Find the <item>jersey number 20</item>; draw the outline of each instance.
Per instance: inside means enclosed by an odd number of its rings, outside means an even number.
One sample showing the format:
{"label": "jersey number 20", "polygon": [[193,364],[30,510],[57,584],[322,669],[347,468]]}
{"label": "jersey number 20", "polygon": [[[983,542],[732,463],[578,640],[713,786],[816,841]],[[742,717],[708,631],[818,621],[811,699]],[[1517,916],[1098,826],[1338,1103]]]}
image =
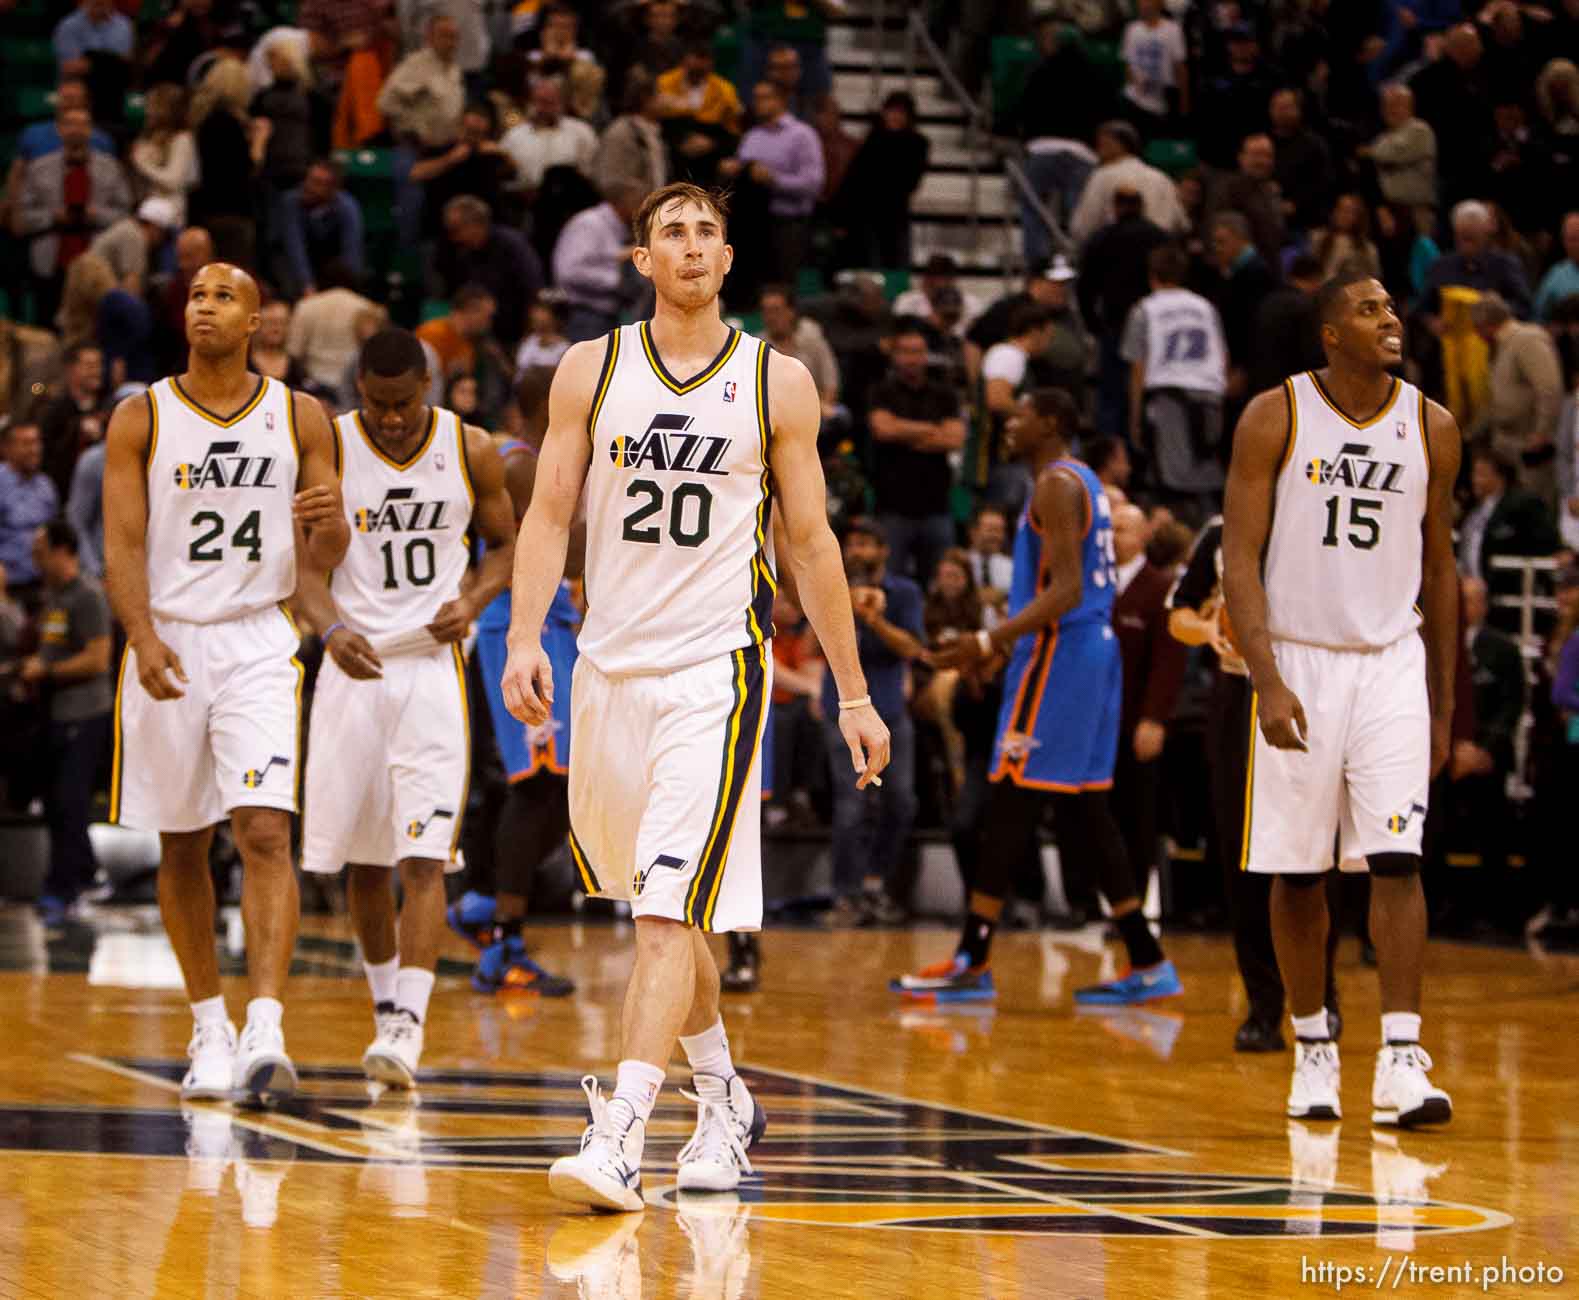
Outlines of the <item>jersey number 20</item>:
{"label": "jersey number 20", "polygon": [[[701,546],[709,537],[712,493],[700,483],[688,482],[677,486],[669,496],[668,532],[671,540],[680,547],[693,548]],[[655,524],[645,526],[645,521],[664,510],[665,498],[663,488],[651,479],[636,479],[627,486],[626,496],[643,502],[623,520],[622,540],[651,545],[661,544],[661,528]]]}

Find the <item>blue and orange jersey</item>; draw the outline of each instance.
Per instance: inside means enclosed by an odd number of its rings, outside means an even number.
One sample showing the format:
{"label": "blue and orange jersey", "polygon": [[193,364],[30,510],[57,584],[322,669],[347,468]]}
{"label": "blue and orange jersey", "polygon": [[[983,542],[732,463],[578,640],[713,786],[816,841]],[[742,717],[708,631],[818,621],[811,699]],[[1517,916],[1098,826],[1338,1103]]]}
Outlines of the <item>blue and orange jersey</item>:
{"label": "blue and orange jersey", "polygon": [[[487,606],[478,618],[478,631],[508,631],[512,609],[511,592],[508,587]],[[579,620],[579,615],[572,601],[570,583],[562,580],[547,614],[547,622],[556,622],[563,626],[574,627]],[[508,439],[499,446],[501,458],[507,462],[513,456],[519,454],[538,455],[530,444],[518,439]],[[481,542],[478,546],[480,559]]]}
{"label": "blue and orange jersey", "polygon": [[[1068,459],[1054,462],[1042,472],[1071,474],[1081,485],[1085,495],[1085,525],[1081,551],[1082,593],[1079,603],[1059,620],[1059,628],[1085,624],[1110,625],[1116,590],[1116,568],[1113,550],[1111,510],[1103,486],[1093,471],[1082,462]],[[1011,617],[1024,608],[1049,584],[1050,576],[1045,566],[1044,529],[1041,521],[1035,517],[1034,501],[1028,503],[1015,536],[1013,573],[1007,610]],[[1021,641],[1039,634],[1034,631]]]}

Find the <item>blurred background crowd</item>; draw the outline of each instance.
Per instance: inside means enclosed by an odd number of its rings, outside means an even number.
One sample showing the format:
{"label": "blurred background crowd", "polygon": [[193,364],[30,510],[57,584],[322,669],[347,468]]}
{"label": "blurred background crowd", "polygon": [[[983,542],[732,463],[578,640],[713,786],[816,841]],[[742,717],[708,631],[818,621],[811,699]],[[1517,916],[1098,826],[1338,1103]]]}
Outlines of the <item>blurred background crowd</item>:
{"label": "blurred background crowd", "polygon": [[[1453,410],[1468,438],[1458,523],[1465,620],[1457,745],[1432,804],[1429,890],[1439,929],[1484,935],[1573,930],[1563,803],[1579,764],[1579,121],[1579,0],[937,0],[915,7],[864,0],[82,0],[0,0],[0,226],[0,800],[12,818],[49,827],[48,908],[63,917],[96,881],[89,827],[107,770],[117,635],[100,593],[103,437],[114,403],[184,365],[185,284],[210,259],[249,267],[266,290],[253,367],[348,410],[359,343],[388,320],[415,329],[430,354],[431,399],[502,435],[522,429],[517,377],[652,306],[630,263],[630,217],[648,191],[678,177],[729,189],[735,266],[724,291],[728,316],[807,364],[821,394],[830,513],[844,536],[866,671],[896,742],[882,791],[845,791],[828,681],[799,610],[779,601],[770,835],[830,847],[831,883],[808,893],[848,923],[897,924],[920,903],[929,847],[951,845],[968,881],[998,700],[993,686],[932,670],[927,649],[1001,617],[1027,477],[1004,453],[1002,429],[1024,392],[1059,386],[1082,413],[1075,441],[1113,497],[1127,694],[1117,793],[1138,866],[1153,866],[1162,906],[1177,923],[1215,923],[1226,905],[1211,771],[1232,650],[1218,632],[1212,532],[1237,413],[1252,394],[1323,362],[1312,297],[1324,277],[1358,262],[1383,280],[1406,322],[1406,376]],[[917,194],[960,170],[960,149],[1006,176],[1016,239],[984,265],[966,240],[918,239]],[[1026,864],[1021,917],[1078,919],[1096,903],[1073,862],[1050,898],[1038,863]],[[1151,329],[1151,313],[1179,301],[1200,311],[1200,331]],[[918,95],[897,62],[903,49],[939,95]],[[489,859],[485,816],[474,818],[472,857]]]}

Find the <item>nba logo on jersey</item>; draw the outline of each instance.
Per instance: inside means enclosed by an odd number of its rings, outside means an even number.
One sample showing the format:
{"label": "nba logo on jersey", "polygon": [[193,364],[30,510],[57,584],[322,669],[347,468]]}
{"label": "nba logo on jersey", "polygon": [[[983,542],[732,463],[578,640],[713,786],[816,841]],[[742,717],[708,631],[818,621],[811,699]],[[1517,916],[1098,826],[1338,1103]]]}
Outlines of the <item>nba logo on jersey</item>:
{"label": "nba logo on jersey", "polygon": [[275,428],[275,418],[273,412],[265,412],[264,419],[265,429],[270,432],[273,432]]}
{"label": "nba logo on jersey", "polygon": [[1400,440],[1405,439],[1407,435],[1407,427],[1405,421],[1397,421],[1395,424],[1396,437]]}
{"label": "nba logo on jersey", "polygon": [[734,403],[737,389],[736,381],[731,380],[724,383],[722,400],[726,403]]}

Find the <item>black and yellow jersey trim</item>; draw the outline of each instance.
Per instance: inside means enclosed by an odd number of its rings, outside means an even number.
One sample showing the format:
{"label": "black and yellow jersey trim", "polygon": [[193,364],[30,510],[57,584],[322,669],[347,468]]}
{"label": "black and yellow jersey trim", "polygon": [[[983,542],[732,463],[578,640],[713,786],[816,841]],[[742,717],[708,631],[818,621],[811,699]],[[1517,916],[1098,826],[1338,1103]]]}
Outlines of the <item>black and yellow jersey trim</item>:
{"label": "black and yellow jersey trim", "polygon": [[750,561],[751,594],[746,615],[747,630],[754,645],[774,634],[771,615],[778,582],[767,557],[767,540],[770,527],[773,493],[770,459],[771,427],[768,391],[768,359],[772,348],[764,341],[759,341],[755,370],[756,407],[761,465],[760,495],[755,514],[754,542],[755,548]]}
{"label": "black and yellow jersey trim", "polygon": [[471,780],[471,763],[472,747],[470,709],[466,681],[465,657],[459,644],[452,644],[452,650],[459,696],[466,758],[464,773],[454,819],[449,854],[450,861],[454,861],[458,854],[463,823],[468,802]]}
{"label": "black and yellow jersey trim", "polygon": [[1250,701],[1243,818],[1242,823],[1242,839],[1239,866],[1241,871],[1249,869],[1253,816],[1255,763],[1258,734],[1258,694],[1252,691]]}
{"label": "black and yellow jersey trim", "polygon": [[753,763],[757,756],[767,707],[768,648],[765,642],[733,651],[730,657],[733,674],[733,703],[725,730],[717,797],[707,840],[685,903],[685,922],[705,931],[712,931],[719,893],[729,856],[732,839]]}
{"label": "black and yellow jersey trim", "polygon": [[158,406],[153,387],[149,387],[145,392],[149,415],[149,438],[145,458],[145,471],[151,473],[156,453],[159,434],[159,423]]}
{"label": "black and yellow jersey trim", "polygon": [[[304,698],[305,676],[305,666],[296,653],[292,653],[290,661],[296,673],[295,700],[295,723],[293,799],[293,812],[300,814],[304,805],[304,791],[305,765],[304,761],[305,723]],[[292,633],[298,640],[298,649],[301,636],[300,628],[286,603],[280,602],[277,607],[285,618]]]}
{"label": "black and yellow jersey trim", "polygon": [[263,377],[259,378],[257,387],[252,395],[239,409],[229,416],[221,416],[198,403],[185,392],[178,377],[172,376],[169,381],[170,389],[180,401],[201,418],[222,428],[232,427],[245,418],[258,406],[267,390],[271,381]]}
{"label": "black and yellow jersey trim", "polygon": [[122,715],[126,677],[131,651],[129,642],[123,649],[119,670],[117,674],[113,713],[113,750],[108,819],[111,824],[120,824],[124,751],[124,739]]}
{"label": "black and yellow jersey trim", "polygon": [[382,450],[366,429],[360,408],[353,413],[353,420],[358,431],[369,449],[383,462],[393,468],[403,471],[414,465],[430,447],[436,434],[438,409],[430,407],[428,427],[424,439],[415,451],[403,461],[395,459]]}
{"label": "black and yellow jersey trim", "polygon": [[587,426],[589,441],[593,438],[598,419],[604,402],[610,388],[617,363],[621,345],[622,329],[616,328],[608,333],[605,355],[596,385],[594,399],[590,408]]}
{"label": "black and yellow jersey trim", "polygon": [[646,357],[653,372],[664,385],[677,395],[688,394],[718,374],[734,353],[741,336],[739,331],[731,327],[726,341],[712,362],[690,379],[683,382],[677,380],[668,372],[652,340],[650,332],[650,322],[644,320],[636,328]]}
{"label": "black and yellow jersey trim", "polygon": [[583,891],[589,895],[597,895],[602,891],[595,873],[586,854],[577,837],[573,825],[569,831],[568,841],[571,854]]}
{"label": "black and yellow jersey trim", "polygon": [[302,448],[297,424],[296,405],[296,394],[287,388],[285,396],[286,400],[286,418],[288,432],[299,464],[302,458]]}
{"label": "black and yellow jersey trim", "polygon": [[1337,403],[1327,391],[1317,372],[1309,371],[1309,376],[1317,393],[1325,404],[1337,415],[1351,426],[1357,429],[1369,428],[1380,420],[1392,409],[1402,388],[1402,382],[1394,375],[1388,394],[1378,409],[1368,417],[1357,420],[1346,413]]}
{"label": "black and yellow jersey trim", "polygon": [[1297,403],[1293,378],[1285,378],[1283,386],[1287,412],[1287,427],[1284,446],[1278,469],[1278,474],[1287,467],[1294,453],[1297,435]]}

